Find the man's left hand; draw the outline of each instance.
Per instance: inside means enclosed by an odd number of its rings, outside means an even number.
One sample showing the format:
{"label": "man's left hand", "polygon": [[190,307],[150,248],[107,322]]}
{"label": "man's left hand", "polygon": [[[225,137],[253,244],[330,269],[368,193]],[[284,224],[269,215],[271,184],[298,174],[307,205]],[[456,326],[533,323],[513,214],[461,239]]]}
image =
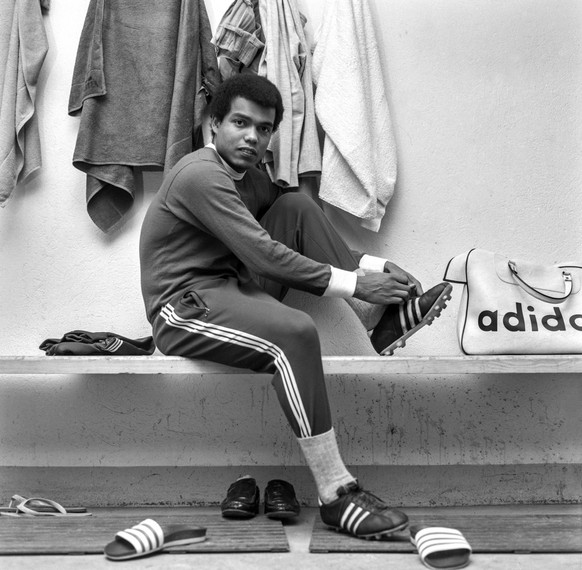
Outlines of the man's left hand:
{"label": "man's left hand", "polygon": [[401,276],[407,280],[410,286],[414,287],[416,295],[422,295],[423,293],[422,285],[415,277],[392,262],[386,261],[384,267],[384,272],[389,273],[393,273]]}

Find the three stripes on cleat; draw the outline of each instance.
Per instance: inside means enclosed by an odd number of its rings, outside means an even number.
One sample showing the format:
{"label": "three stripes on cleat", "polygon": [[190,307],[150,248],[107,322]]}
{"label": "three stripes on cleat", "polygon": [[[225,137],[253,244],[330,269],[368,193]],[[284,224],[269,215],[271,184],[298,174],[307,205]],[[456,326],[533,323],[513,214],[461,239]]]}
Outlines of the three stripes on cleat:
{"label": "three stripes on cleat", "polygon": [[[416,297],[416,298],[407,302],[399,307],[399,317],[402,330],[404,334],[421,324],[423,317],[420,308],[420,297]],[[446,307],[446,301],[450,299],[450,294],[441,299],[442,305],[440,303],[431,308],[424,324],[428,325],[432,324],[434,318],[438,318],[443,309]]]}
{"label": "three stripes on cleat", "polygon": [[361,523],[370,515],[369,511],[365,510],[361,507],[357,506],[353,503],[350,503],[343,514],[340,521],[340,527],[349,532],[357,536],[357,530]]}
{"label": "three stripes on cleat", "polygon": [[419,302],[420,296],[407,302],[403,305],[399,307],[399,319],[403,334],[402,338],[398,340],[396,344],[392,345],[389,350],[382,351],[381,355],[392,355],[395,349],[405,347],[407,337],[411,335],[414,329],[420,325],[425,326],[429,326],[433,323],[434,319],[440,317],[441,312],[446,306],[446,301],[451,300],[451,295],[447,294],[440,299],[438,304],[432,307],[424,318],[425,322],[422,322],[423,318],[420,309]]}

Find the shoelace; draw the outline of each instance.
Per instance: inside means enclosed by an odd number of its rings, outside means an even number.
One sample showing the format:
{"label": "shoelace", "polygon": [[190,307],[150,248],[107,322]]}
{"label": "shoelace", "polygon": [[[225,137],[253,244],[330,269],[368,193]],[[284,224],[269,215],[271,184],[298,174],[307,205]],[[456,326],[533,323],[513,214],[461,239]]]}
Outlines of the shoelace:
{"label": "shoelace", "polygon": [[349,494],[354,494],[354,498],[358,498],[358,503],[364,508],[370,510],[377,510],[382,511],[390,509],[381,499],[372,493],[364,489],[358,483],[351,483],[341,489],[340,495]]}

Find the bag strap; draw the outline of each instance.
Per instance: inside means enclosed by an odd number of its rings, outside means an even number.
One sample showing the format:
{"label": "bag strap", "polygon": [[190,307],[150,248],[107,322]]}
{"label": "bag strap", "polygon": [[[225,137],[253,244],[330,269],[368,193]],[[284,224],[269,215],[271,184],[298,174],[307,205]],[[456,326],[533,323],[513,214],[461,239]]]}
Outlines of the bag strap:
{"label": "bag strap", "polygon": [[537,299],[547,302],[558,304],[564,302],[571,295],[573,286],[572,276],[570,272],[562,271],[562,277],[564,281],[564,295],[560,297],[556,297],[548,295],[537,290],[522,279],[519,275],[515,262],[508,260],[508,266],[512,276],[525,291]]}

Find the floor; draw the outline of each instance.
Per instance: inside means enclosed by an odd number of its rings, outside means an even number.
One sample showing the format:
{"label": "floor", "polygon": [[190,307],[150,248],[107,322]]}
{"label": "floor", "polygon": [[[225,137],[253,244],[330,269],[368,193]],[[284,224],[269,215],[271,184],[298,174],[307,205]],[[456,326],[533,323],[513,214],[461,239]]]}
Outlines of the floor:
{"label": "floor", "polygon": [[[310,537],[317,510],[313,508],[304,508],[298,520],[284,525],[291,551],[284,553],[211,554],[158,554],[145,558],[127,561],[122,564],[123,568],[133,568],[159,570],[196,568],[202,570],[208,569],[233,570],[290,569],[305,570],[333,568],[333,570],[372,570],[377,569],[418,570],[424,568],[416,554],[407,553],[355,554],[322,554],[309,552]],[[477,570],[582,570],[582,553],[574,554],[472,554],[469,569]],[[83,569],[88,570],[110,568],[117,563],[108,560],[103,556],[93,555],[76,556],[72,555],[56,556],[31,555],[27,556],[0,556],[0,567],[4,570],[53,570]],[[483,507],[486,514],[498,514],[501,520],[504,515],[515,514],[518,510],[523,513],[578,514],[582,513],[582,505],[556,506],[525,506]],[[200,514],[217,514],[218,507],[194,508]],[[160,514],[172,513],[170,508],[160,508]],[[457,512],[469,509],[475,513],[475,507],[457,508]],[[124,509],[124,513],[129,513],[131,509]],[[433,514],[437,509],[430,509]],[[91,509],[95,512],[101,509]],[[445,516],[447,509],[443,509]]]}

